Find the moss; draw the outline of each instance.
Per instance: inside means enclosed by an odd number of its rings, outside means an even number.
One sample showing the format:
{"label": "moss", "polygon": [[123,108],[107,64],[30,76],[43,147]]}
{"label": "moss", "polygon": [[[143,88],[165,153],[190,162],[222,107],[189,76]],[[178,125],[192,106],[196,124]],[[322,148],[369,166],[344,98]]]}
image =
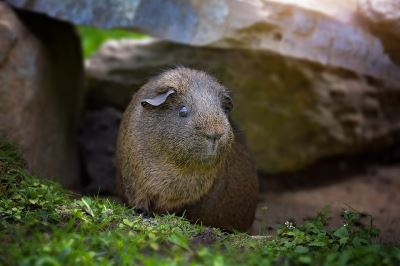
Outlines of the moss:
{"label": "moss", "polygon": [[82,41],[82,46],[85,59],[86,58],[93,54],[105,41],[112,39],[140,39],[147,38],[147,36],[139,33],[121,29],[112,29],[106,30],[83,26],[79,26],[78,31],[81,37]]}

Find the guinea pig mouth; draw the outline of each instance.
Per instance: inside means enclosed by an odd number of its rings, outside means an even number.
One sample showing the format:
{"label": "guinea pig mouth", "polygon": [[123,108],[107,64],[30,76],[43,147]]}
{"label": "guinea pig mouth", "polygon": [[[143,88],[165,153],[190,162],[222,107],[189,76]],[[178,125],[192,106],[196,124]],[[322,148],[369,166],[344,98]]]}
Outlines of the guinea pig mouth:
{"label": "guinea pig mouth", "polygon": [[199,160],[202,162],[207,163],[211,163],[217,160],[218,158],[217,154],[206,154],[201,156],[200,156]]}
{"label": "guinea pig mouth", "polygon": [[213,164],[218,162],[223,154],[223,150],[217,145],[208,145],[204,147],[204,149],[198,154],[198,160],[203,164]]}
{"label": "guinea pig mouth", "polygon": [[209,155],[202,153],[192,153],[191,155],[185,158],[181,158],[178,162],[177,160],[178,165],[198,168],[198,167],[202,168],[205,167],[210,168],[208,167],[213,167],[218,164],[221,160],[221,156],[218,154],[213,155]]}
{"label": "guinea pig mouth", "polygon": [[219,163],[225,156],[227,149],[221,141],[213,142],[207,141],[201,138],[195,138],[193,142],[191,143],[190,147],[187,146],[185,151],[177,156],[180,163],[189,165],[206,166],[211,167]]}
{"label": "guinea pig mouth", "polygon": [[197,161],[199,165],[208,166],[216,165],[219,161],[219,157],[221,156],[215,155],[202,155],[197,158]]}

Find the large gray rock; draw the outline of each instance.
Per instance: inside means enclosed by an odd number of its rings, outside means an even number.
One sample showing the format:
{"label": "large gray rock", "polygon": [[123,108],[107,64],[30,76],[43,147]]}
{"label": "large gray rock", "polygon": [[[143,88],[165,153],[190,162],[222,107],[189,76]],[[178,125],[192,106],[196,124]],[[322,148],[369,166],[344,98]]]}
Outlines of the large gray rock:
{"label": "large gray rock", "polygon": [[232,115],[244,131],[249,145],[256,158],[259,168],[268,172],[277,172],[297,170],[321,158],[334,155],[354,153],[383,146],[392,142],[393,136],[400,128],[400,92],[397,86],[393,86],[372,78],[333,68],[321,67],[321,65],[302,60],[296,60],[260,51],[230,50],[211,48],[198,48],[154,40],[134,41],[108,41],[99,52],[86,61],[86,68],[90,92],[88,97],[93,108],[110,105],[121,109],[125,108],[134,92],[151,76],[168,67],[181,64],[206,71],[214,75],[225,85],[233,91],[235,109]]}
{"label": "large gray rock", "polygon": [[0,2],[0,137],[10,139],[18,145],[30,169],[42,176],[56,180],[68,187],[75,187],[80,184],[79,177],[80,173],[77,150],[77,126],[83,95],[83,68],[80,44],[79,38],[70,24],[53,20],[45,16],[23,12],[15,13],[5,2]]}
{"label": "large gray rock", "polygon": [[400,0],[387,0],[383,1],[379,0],[358,0],[358,9],[362,18],[366,21],[372,32],[379,37],[382,41],[386,51],[394,61],[398,64],[400,64]]}
{"label": "large gray rock", "polygon": [[372,76],[376,78],[400,82],[400,70],[384,52],[380,41],[359,23],[355,1],[341,0],[334,1],[326,0],[322,1],[312,0],[301,1],[289,0],[255,0],[251,1],[233,0],[162,0],[98,0],[94,1],[76,0],[53,1],[49,0],[7,0],[17,7],[44,13],[50,16],[77,24],[82,24],[105,28],[120,27],[138,30],[160,38],[182,43],[196,45],[271,51],[278,54],[313,61],[325,66],[337,67]]}

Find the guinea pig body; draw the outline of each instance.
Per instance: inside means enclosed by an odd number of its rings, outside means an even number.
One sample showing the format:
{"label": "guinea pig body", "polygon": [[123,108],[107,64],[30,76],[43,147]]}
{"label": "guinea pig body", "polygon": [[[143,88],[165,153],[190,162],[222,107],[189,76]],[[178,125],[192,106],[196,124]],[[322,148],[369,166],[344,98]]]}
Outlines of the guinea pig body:
{"label": "guinea pig body", "polygon": [[230,230],[246,230],[252,223],[257,200],[258,185],[256,172],[245,146],[233,128],[228,117],[232,104],[227,90],[206,73],[182,67],[167,71],[152,79],[136,92],[122,118],[117,143],[117,166],[120,189],[124,197],[130,205],[155,213],[174,212],[185,212],[190,220]]}

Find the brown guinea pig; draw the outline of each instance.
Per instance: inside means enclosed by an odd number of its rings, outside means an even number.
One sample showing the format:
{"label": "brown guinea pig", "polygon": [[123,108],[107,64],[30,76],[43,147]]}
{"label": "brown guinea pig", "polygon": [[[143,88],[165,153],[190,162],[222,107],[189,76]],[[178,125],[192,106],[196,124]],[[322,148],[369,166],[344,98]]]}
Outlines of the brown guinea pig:
{"label": "brown guinea pig", "polygon": [[119,131],[117,146],[117,159],[118,181],[122,195],[130,205],[148,212],[160,213],[171,212],[184,212],[189,220],[229,230],[237,230],[244,231],[250,227],[253,221],[257,201],[258,185],[256,170],[242,139],[230,122],[229,114],[233,106],[228,90],[206,73],[188,68],[180,67],[163,72],[150,80],[135,93],[123,116]]}

